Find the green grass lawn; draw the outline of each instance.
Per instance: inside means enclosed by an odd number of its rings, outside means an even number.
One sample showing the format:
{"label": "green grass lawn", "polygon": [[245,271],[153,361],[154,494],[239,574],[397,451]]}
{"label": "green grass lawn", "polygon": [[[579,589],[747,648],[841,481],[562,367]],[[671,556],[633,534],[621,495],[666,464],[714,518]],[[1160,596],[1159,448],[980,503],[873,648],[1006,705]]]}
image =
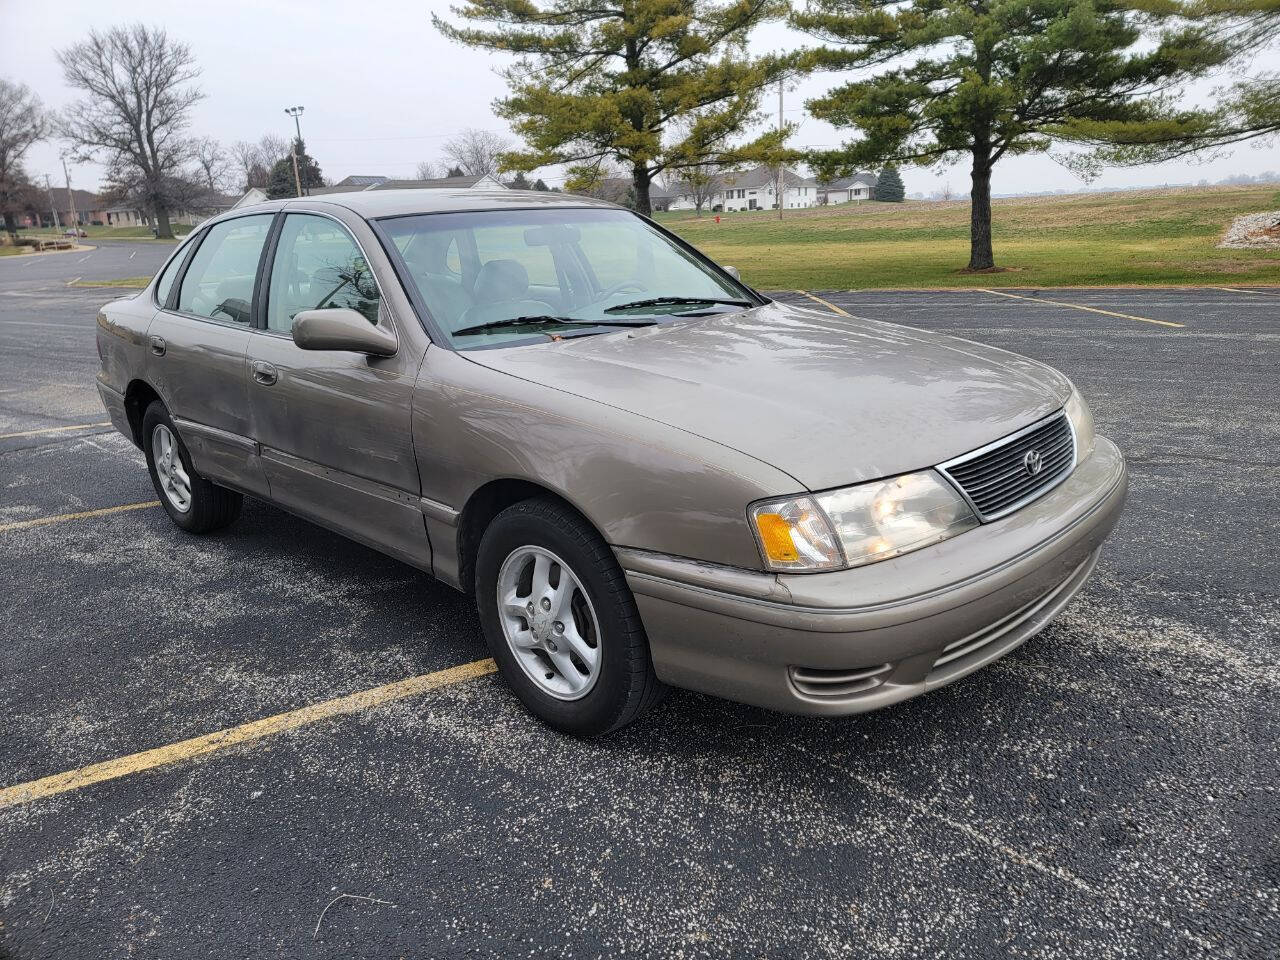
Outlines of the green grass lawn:
{"label": "green grass lawn", "polygon": [[658,215],[657,219],[718,261],[738,267],[746,281],[762,289],[845,289],[890,287],[954,287],[1280,283],[1280,250],[1217,249],[1216,242],[1235,216],[1280,209],[1280,195],[1272,185],[1000,199],[993,202],[993,232],[996,264],[1006,272],[967,275],[969,212],[968,202],[864,203],[786,212],[780,222],[775,210],[722,214],[718,225],[709,213],[699,218],[689,211]]}
{"label": "green grass lawn", "polygon": [[103,280],[96,280],[92,281],[80,280],[75,281],[72,285],[79,287],[115,287],[137,289],[145,288],[152,278],[148,276],[141,276]]}

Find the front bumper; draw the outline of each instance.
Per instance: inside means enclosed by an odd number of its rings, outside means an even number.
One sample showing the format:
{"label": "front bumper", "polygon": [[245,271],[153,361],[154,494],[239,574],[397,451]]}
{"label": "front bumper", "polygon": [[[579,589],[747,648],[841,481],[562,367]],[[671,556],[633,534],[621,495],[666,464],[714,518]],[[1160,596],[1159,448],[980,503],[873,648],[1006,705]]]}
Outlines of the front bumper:
{"label": "front bumper", "polygon": [[1128,489],[1124,459],[1114,444],[1100,436],[1092,453],[1054,490],[1013,514],[933,546],[879,563],[833,573],[778,575],[751,572],[627,549],[617,551],[647,630],[656,673],[664,682],[764,707],[798,713],[837,715],[877,709],[946,684],[1009,652],[1048,624],[1083,586],[1096,563],[1101,545],[1117,521]]}

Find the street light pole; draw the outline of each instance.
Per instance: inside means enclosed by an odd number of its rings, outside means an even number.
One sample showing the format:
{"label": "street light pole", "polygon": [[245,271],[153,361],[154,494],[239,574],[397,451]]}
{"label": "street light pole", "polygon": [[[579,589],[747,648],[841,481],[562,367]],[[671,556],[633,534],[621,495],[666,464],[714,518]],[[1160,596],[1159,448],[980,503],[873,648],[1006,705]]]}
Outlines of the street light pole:
{"label": "street light pole", "polygon": [[299,169],[298,146],[302,141],[300,129],[300,116],[304,111],[304,107],[300,105],[284,109],[286,114],[292,116],[295,121],[296,138],[291,152],[294,166],[296,194],[299,198],[303,195]]}

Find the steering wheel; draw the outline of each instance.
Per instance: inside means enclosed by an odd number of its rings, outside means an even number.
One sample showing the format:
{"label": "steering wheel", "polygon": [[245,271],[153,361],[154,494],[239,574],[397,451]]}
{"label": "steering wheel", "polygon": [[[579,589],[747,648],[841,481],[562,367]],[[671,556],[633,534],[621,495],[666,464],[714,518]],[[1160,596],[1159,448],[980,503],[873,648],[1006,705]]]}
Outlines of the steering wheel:
{"label": "steering wheel", "polygon": [[616,294],[629,290],[639,293],[646,292],[647,288],[641,281],[630,279],[622,281],[611,286],[598,294],[592,302],[599,302]]}

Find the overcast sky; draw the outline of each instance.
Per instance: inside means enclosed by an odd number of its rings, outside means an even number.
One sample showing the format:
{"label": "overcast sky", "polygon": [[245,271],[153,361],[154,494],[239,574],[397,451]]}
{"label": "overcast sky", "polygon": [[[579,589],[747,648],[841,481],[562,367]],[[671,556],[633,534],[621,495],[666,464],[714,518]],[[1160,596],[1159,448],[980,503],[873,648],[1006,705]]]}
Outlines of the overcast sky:
{"label": "overcast sky", "polygon": [[[378,0],[336,3],[319,0],[222,0],[216,3],[175,3],[171,0],[0,0],[0,74],[27,83],[54,109],[75,98],[63,82],[53,51],[80,39],[87,30],[135,20],[164,27],[172,37],[190,44],[203,71],[199,85],[207,97],[195,108],[192,132],[224,141],[255,140],[265,132],[291,136],[293,123],[283,112],[288,105],[303,104],[302,130],[310,151],[330,179],[361,173],[408,177],[420,160],[439,161],[440,144],[466,125],[507,132],[490,105],[504,90],[499,59],[446,41],[430,25],[431,10],[448,11],[441,0],[419,3]],[[1280,144],[1259,148],[1244,146],[1212,160],[1106,171],[1093,185],[1117,187],[1216,180],[1231,174],[1280,170]],[[1084,183],[1046,156],[1004,159],[997,168],[993,188],[998,193],[1080,188]],[[832,76],[813,76],[786,94],[786,119],[801,124],[795,144],[832,145],[843,139],[837,130],[804,114],[803,102],[838,82]],[[957,194],[968,191],[967,169],[958,165],[940,170],[904,169],[907,192],[933,192],[948,183]],[[63,182],[57,143],[35,146],[26,159],[29,172],[42,180],[45,173]],[[757,32],[752,42],[761,50],[798,45],[806,39],[777,24]],[[100,169],[91,163],[71,168],[73,186],[92,189],[99,185]],[[1258,56],[1256,69],[1280,69],[1280,51]],[[777,95],[772,91],[763,104],[776,119]],[[559,171],[543,171],[542,176],[554,185]]]}

